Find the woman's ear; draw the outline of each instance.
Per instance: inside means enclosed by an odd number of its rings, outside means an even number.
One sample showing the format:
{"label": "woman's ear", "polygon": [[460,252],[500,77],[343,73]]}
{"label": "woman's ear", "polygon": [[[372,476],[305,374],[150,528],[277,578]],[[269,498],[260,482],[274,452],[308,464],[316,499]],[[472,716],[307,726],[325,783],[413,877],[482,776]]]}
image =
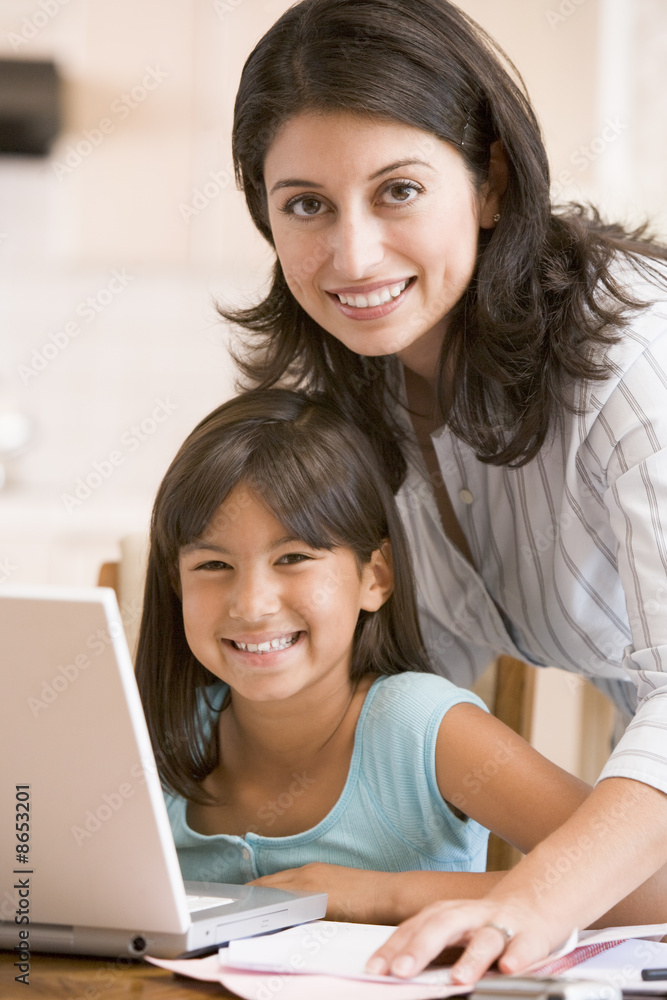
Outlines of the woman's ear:
{"label": "woman's ear", "polygon": [[387,538],[373,553],[369,561],[363,566],[361,580],[362,585],[361,602],[361,609],[373,612],[378,610],[386,601],[393,591],[393,565],[391,549],[391,544]]}
{"label": "woman's ear", "polygon": [[507,187],[508,173],[508,164],[506,155],[501,142],[498,140],[491,143],[488,173],[487,180],[482,186],[480,193],[480,216],[479,223],[481,229],[494,229],[500,217],[502,198]]}

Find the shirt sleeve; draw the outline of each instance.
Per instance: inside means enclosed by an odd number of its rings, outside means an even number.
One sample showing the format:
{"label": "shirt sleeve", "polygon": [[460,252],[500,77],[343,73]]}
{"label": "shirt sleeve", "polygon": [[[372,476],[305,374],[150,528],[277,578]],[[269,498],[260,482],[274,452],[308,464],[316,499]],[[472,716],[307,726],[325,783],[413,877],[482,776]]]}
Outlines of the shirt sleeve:
{"label": "shirt sleeve", "polygon": [[657,311],[655,320],[663,330],[649,342],[603,402],[589,438],[590,448],[606,458],[604,501],[617,544],[618,572],[624,591],[632,641],[625,649],[623,667],[637,688],[638,710],[599,778],[618,776],[639,780],[667,792],[667,312]]}

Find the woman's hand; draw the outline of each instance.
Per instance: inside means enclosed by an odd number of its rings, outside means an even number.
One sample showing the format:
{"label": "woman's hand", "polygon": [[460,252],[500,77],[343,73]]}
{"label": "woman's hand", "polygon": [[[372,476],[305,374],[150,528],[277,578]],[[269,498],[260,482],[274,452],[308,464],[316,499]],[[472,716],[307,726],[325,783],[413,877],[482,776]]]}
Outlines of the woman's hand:
{"label": "woman's hand", "polygon": [[541,923],[534,911],[488,899],[436,902],[402,924],[383,946],[372,956],[367,965],[368,973],[410,977],[416,975],[447,946],[459,944],[465,947],[464,952],[451,968],[453,982],[464,984],[476,982],[496,959],[502,972],[515,974],[549,953],[560,942],[551,942],[546,924]]}
{"label": "woman's hand", "polygon": [[647,922],[663,923],[667,918],[667,795],[656,789],[623,777],[601,780],[577,811],[498,882],[483,899],[433,903],[401,925],[369,962],[368,971],[406,977],[416,975],[445,947],[462,943],[466,951],[452,968],[455,982],[475,982],[496,959],[502,972],[515,973],[544,958],[565,940],[574,927],[584,928],[599,920],[602,927]]}
{"label": "woman's hand", "polygon": [[326,918],[334,920],[377,923],[379,887],[383,881],[392,876],[387,873],[363,870],[318,862],[313,862],[298,868],[289,869],[257,879],[247,884],[277,887],[282,889],[315,892],[326,892],[328,896]]}

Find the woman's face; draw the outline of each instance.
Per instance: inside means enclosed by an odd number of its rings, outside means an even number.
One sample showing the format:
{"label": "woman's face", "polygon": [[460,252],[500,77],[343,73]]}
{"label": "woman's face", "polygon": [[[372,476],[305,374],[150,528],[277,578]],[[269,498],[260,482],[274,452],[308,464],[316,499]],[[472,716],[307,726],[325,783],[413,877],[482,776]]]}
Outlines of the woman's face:
{"label": "woman's face", "polygon": [[285,124],[269,149],[264,170],[270,225],[288,286],[299,303],[314,320],[354,352],[368,356],[395,354],[411,369],[427,378],[433,378],[449,312],[461,297],[471,278],[475,265],[479,228],[492,228],[500,200],[492,177],[478,190],[457,148],[427,132],[398,123],[337,112],[299,115]]}

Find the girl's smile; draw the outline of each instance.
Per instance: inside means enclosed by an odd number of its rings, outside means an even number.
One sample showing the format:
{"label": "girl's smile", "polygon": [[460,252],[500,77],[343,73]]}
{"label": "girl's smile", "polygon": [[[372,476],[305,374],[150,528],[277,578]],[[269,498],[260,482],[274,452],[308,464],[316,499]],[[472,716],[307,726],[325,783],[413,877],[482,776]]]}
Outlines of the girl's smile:
{"label": "girl's smile", "polygon": [[286,632],[275,635],[256,635],[252,637],[227,639],[221,641],[229,646],[230,655],[238,654],[241,662],[250,668],[266,669],[274,666],[281,665],[285,654],[293,651],[295,646],[305,639],[306,634],[305,630],[298,630],[294,632]]}
{"label": "girl's smile", "polygon": [[250,489],[240,484],[230,493],[202,537],[182,548],[179,563],[184,623],[187,642],[199,661],[243,698],[262,701],[282,700],[317,685],[348,683],[353,636],[361,610],[377,611],[391,590],[390,574],[383,556],[377,551],[368,563],[360,567],[353,551],[347,548],[315,549],[292,536]]}
{"label": "girl's smile", "polygon": [[255,637],[254,641],[250,639],[244,640],[238,639],[230,640],[234,648],[245,652],[262,654],[285,649],[293,645],[300,638],[301,632],[296,632],[292,634],[286,634],[271,638],[265,638]]}
{"label": "girl's smile", "polygon": [[287,283],[298,302],[315,321],[356,353],[371,356],[395,354],[417,373],[433,370],[444,334],[446,317],[468,287],[475,267],[479,229],[493,227],[499,199],[492,181],[477,190],[463,159],[454,146],[422,130],[391,121],[375,120],[343,112],[298,115],[283,126],[267,153],[264,175],[272,234]]}

